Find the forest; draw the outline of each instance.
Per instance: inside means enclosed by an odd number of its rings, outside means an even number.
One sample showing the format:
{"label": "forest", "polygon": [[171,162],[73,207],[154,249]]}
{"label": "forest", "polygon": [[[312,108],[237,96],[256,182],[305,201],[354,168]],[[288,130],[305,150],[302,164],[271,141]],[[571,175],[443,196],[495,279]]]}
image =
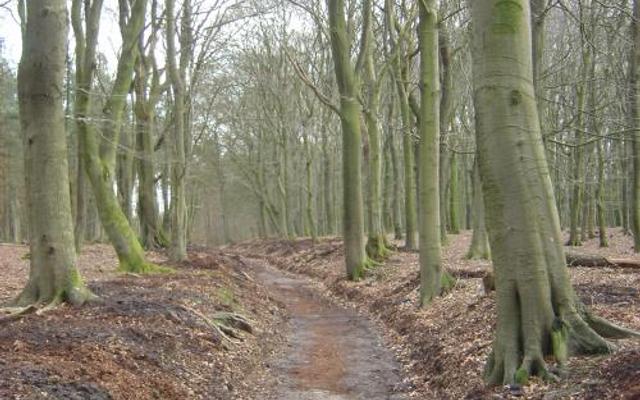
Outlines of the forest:
{"label": "forest", "polygon": [[640,0],[0,0],[0,399],[282,399],[640,399]]}

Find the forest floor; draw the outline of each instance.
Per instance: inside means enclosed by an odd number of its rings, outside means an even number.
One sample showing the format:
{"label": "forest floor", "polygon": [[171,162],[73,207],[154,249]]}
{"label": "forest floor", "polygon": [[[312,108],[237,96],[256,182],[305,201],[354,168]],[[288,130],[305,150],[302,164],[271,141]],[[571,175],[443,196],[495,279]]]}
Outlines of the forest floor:
{"label": "forest floor", "polygon": [[[0,322],[0,399],[72,399],[76,400],[199,399],[260,399],[263,393],[274,386],[267,362],[283,344],[286,331],[281,328],[286,319],[283,306],[271,297],[268,291],[246,272],[246,265],[236,257],[202,249],[192,249],[189,253],[189,262],[176,266],[176,273],[140,277],[116,273],[117,258],[109,245],[85,246],[78,263],[80,270],[92,291],[100,297],[100,302],[78,308],[63,306],[42,315],[29,314],[19,320]],[[24,285],[28,274],[27,246],[0,245],[0,304],[14,297]],[[218,312],[234,312],[242,315],[251,321],[253,333],[244,333],[241,338],[227,338],[207,322]],[[161,254],[150,254],[155,263],[167,264]]]}
{"label": "forest floor", "polygon": [[[570,358],[568,374],[559,383],[549,384],[535,378],[524,388],[507,387],[487,388],[482,383],[482,370],[490,350],[495,322],[494,294],[484,295],[481,278],[491,266],[488,261],[464,259],[471,237],[470,231],[451,236],[443,250],[443,264],[458,280],[453,290],[424,310],[417,308],[419,279],[417,253],[397,251],[381,266],[371,270],[359,283],[344,280],[342,240],[331,238],[321,239],[316,245],[309,239],[290,241],[275,240],[241,243],[224,250],[242,255],[248,259],[261,260],[280,269],[309,277],[324,296],[371,318],[384,333],[384,342],[387,348],[393,349],[402,366],[409,397],[440,399],[500,399],[504,398],[557,399],[640,399],[640,342],[628,340],[616,342],[617,350],[613,355]],[[570,274],[579,297],[599,315],[627,327],[640,330],[640,270],[611,268],[572,268]],[[612,229],[609,248],[599,249],[596,238],[573,250],[587,253],[636,259],[640,257],[633,254],[631,238]]]}
{"label": "forest floor", "polygon": [[[116,256],[108,245],[87,245],[77,263],[89,286],[102,301],[80,308],[64,306],[42,315],[30,314],[18,320],[0,322],[0,399],[215,399],[326,400],[431,398],[436,399],[494,399],[518,397],[536,399],[640,399],[640,342],[620,341],[614,355],[570,358],[568,375],[555,385],[535,380],[525,388],[485,388],[481,382],[482,368],[490,349],[495,319],[494,294],[484,295],[481,278],[490,266],[486,261],[464,260],[471,233],[450,236],[443,253],[444,265],[458,280],[454,289],[425,310],[417,309],[418,254],[399,251],[357,283],[344,280],[342,241],[327,237],[314,244],[309,239],[252,241],[216,249],[190,248],[189,261],[175,267],[176,273],[141,277],[116,273]],[[605,268],[570,268],[570,273],[578,294],[596,313],[630,328],[640,329],[640,270]],[[0,245],[0,304],[16,296],[25,283],[28,272],[27,246]],[[242,333],[240,338],[228,339],[206,321],[219,312],[235,312],[251,321],[252,333]],[[610,249],[599,249],[594,239],[577,251],[635,259],[630,238],[612,230]],[[168,264],[162,254],[149,254],[156,263]]]}

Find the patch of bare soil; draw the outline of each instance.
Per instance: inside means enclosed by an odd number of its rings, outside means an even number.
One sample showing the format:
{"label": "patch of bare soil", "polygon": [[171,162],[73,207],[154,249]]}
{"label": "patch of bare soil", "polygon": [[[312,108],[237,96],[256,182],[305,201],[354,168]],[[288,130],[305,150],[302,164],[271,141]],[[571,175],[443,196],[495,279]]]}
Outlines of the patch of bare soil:
{"label": "patch of bare soil", "polygon": [[[0,399],[127,399],[258,399],[274,385],[264,362],[282,344],[281,325],[284,320],[282,308],[247,272],[247,266],[237,258],[217,252],[191,251],[189,261],[177,267],[176,273],[141,277],[117,274],[115,256],[109,246],[88,246],[79,260],[79,267],[90,288],[101,298],[101,302],[78,308],[63,306],[41,316],[30,314],[19,320],[0,323]],[[5,301],[16,295],[26,281],[28,262],[24,258],[27,247],[1,245],[0,250],[0,301]],[[237,331],[239,337],[228,339],[210,325],[211,318],[221,312],[235,312],[251,320],[252,333]],[[162,255],[151,256],[157,262],[163,262]]]}
{"label": "patch of bare soil", "polygon": [[[618,352],[608,356],[571,358],[568,373],[559,383],[549,384],[535,379],[525,388],[486,388],[482,381],[482,371],[491,347],[496,314],[493,294],[485,296],[482,289],[481,277],[490,267],[490,262],[464,259],[471,237],[470,231],[450,237],[443,251],[443,265],[459,279],[454,289],[424,310],[418,309],[418,257],[417,253],[395,252],[383,265],[372,270],[359,283],[345,280],[342,241],[335,238],[327,238],[314,245],[311,240],[250,242],[236,245],[230,250],[254,257],[261,257],[281,269],[309,276],[322,285],[326,294],[376,318],[385,329],[387,344],[395,350],[412,385],[411,397],[446,399],[524,398],[537,399],[640,399],[640,355],[637,341],[618,341]],[[570,268],[570,274],[581,299],[600,315],[629,328],[640,330],[640,271],[604,268]],[[612,249],[626,249],[630,244],[629,237],[612,232]],[[585,244],[585,252],[607,255],[620,255],[613,250],[601,250],[591,241]],[[624,257],[638,257],[625,252]]]}

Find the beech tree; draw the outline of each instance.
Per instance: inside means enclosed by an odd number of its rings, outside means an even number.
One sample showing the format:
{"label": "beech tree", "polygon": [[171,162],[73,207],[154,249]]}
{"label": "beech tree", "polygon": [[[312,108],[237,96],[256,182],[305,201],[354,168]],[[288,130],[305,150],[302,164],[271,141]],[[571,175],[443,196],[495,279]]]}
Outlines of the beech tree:
{"label": "beech tree", "polygon": [[135,0],[130,9],[125,2],[120,2],[121,9],[120,20],[123,43],[115,79],[113,86],[102,111],[102,124],[98,126],[91,121],[91,99],[90,94],[94,85],[94,74],[96,62],[96,50],[102,6],[102,0],[82,3],[78,0],[72,3],[72,22],[76,39],[77,77],[77,87],[75,105],[75,116],[81,143],[83,160],[93,191],[101,222],[119,258],[121,270],[142,273],[162,270],[146,260],[144,251],[121,206],[113,189],[115,176],[116,153],[118,137],[122,124],[126,100],[133,78],[133,70],[137,55],[137,41],[144,25],[147,0]]}
{"label": "beech tree", "polygon": [[549,379],[553,376],[547,365],[546,356],[552,355],[560,366],[564,365],[569,351],[577,353],[608,353],[612,347],[604,338],[618,338],[638,334],[616,326],[590,313],[578,300],[573,290],[566,267],[558,217],[541,135],[533,83],[531,42],[530,7],[528,0],[475,0],[470,3],[473,25],[473,76],[478,158],[486,208],[488,231],[496,280],[498,320],[492,352],[487,363],[485,379],[490,384],[525,383],[532,373]]}
{"label": "beech tree", "polygon": [[419,16],[418,35],[420,55],[420,75],[421,103],[419,123],[419,192],[420,274],[420,305],[426,305],[435,297],[439,295],[443,288],[442,282],[443,276],[440,252],[441,243],[440,238],[439,181],[439,158],[440,122],[439,113],[440,109],[439,70],[437,17],[437,0],[419,1]]}
{"label": "beech tree", "polygon": [[22,15],[25,26],[22,57],[19,64],[18,87],[20,119],[25,146],[25,164],[26,168],[30,254],[30,270],[27,285],[15,301],[19,307],[45,303],[50,307],[66,301],[77,306],[94,297],[86,287],[77,269],[69,186],[64,110],[64,82],[66,67],[66,44],[68,28],[66,1],[62,0],[27,1]]}
{"label": "beech tree", "polygon": [[630,81],[629,90],[629,94],[631,121],[631,142],[633,158],[632,201],[631,213],[633,234],[634,234],[634,248],[635,252],[640,252],[640,99],[640,23],[638,20],[640,17],[640,4],[638,0],[634,0],[633,5],[633,19],[631,23],[632,44],[631,51],[629,77]]}
{"label": "beech tree", "polygon": [[[350,279],[358,279],[362,275],[366,260],[364,241],[364,226],[361,166],[362,155],[360,118],[361,108],[358,99],[360,87],[360,81],[356,71],[360,69],[363,61],[361,52],[356,66],[352,64],[350,53],[350,42],[345,17],[345,8],[343,0],[329,0],[328,4],[331,44],[337,84],[340,94],[340,103],[339,114],[342,128],[343,174],[343,227],[345,247],[345,257],[347,274]],[[364,9],[371,6],[370,0],[365,0]]]}

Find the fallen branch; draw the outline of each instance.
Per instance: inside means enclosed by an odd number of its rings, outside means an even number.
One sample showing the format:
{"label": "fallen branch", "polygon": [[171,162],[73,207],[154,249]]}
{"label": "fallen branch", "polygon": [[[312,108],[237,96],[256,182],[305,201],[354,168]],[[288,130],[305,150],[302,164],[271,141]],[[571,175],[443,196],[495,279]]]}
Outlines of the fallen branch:
{"label": "fallen branch", "polygon": [[598,267],[621,268],[629,268],[640,269],[640,260],[621,258],[614,258],[591,254],[587,254],[571,252],[566,252],[566,262],[569,267],[579,266],[584,267]]}

